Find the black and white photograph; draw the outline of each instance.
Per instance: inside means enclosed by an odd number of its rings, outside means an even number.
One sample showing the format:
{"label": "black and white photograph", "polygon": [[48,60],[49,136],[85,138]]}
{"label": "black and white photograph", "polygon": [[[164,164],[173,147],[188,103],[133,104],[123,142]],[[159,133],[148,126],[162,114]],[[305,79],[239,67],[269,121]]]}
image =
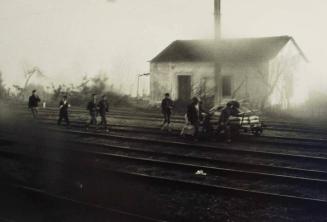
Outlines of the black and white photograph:
{"label": "black and white photograph", "polygon": [[270,222],[327,222],[327,0],[28,0],[0,0],[0,222]]}

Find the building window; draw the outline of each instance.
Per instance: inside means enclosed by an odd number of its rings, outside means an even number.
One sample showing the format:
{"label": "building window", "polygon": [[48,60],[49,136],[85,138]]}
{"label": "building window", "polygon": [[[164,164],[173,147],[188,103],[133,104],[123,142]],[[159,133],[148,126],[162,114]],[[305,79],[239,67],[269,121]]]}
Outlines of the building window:
{"label": "building window", "polygon": [[225,97],[231,96],[232,92],[230,91],[232,91],[231,86],[231,76],[223,76],[222,79],[222,96]]}

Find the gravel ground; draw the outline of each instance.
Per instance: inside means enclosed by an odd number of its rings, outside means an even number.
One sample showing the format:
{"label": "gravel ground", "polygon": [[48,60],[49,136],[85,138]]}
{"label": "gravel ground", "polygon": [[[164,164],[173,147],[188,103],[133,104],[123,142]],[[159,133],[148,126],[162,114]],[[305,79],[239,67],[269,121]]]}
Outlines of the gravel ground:
{"label": "gravel ground", "polygon": [[[326,155],[326,151],[321,148],[318,149],[323,155],[314,152],[314,147],[312,152],[308,148],[294,147],[286,146],[288,147],[281,147],[270,145],[262,145],[253,143],[245,144],[236,142],[232,144],[218,143],[209,143],[197,142],[193,143],[195,146],[194,148],[183,147],[176,145],[160,145],[155,143],[146,145],[141,142],[116,140],[112,138],[97,138],[90,136],[82,137],[79,139],[81,140],[89,142],[94,142],[118,145],[123,145],[128,147],[132,147],[146,149],[153,151],[175,153],[192,156],[204,157],[208,157],[213,159],[217,159],[241,162],[267,164],[267,165],[299,168],[315,170],[320,170],[327,171],[327,165],[314,159],[305,161],[296,160],[285,157],[264,157],[260,155],[252,154],[230,153],[222,151],[218,149],[207,149],[203,147],[196,147],[197,144],[207,144],[215,147],[219,147],[229,149],[240,149],[254,151],[263,151],[287,154],[304,155],[321,156]],[[150,135],[141,136],[130,133],[129,134],[123,133],[116,135],[130,135],[131,137],[150,138],[154,140],[157,139],[162,139],[160,136]],[[180,142],[184,140],[176,140]]]}
{"label": "gravel ground", "polygon": [[[80,200],[87,201],[136,213],[143,214],[172,221],[276,221],[325,221],[327,213],[324,209],[298,204],[283,202],[278,202],[267,199],[255,199],[248,197],[242,197],[226,193],[191,188],[169,183],[165,184],[133,178],[126,177],[119,174],[106,173],[92,170],[86,165],[81,164],[77,169],[68,168],[61,165],[48,162],[40,162],[0,157],[0,181],[7,181],[13,180],[17,182],[40,188],[51,192]],[[69,221],[97,221],[90,219],[94,215],[100,215],[99,212],[63,205],[55,206],[59,203],[43,202],[36,196],[27,198],[9,189],[7,190],[2,189],[0,193],[1,197],[0,206],[6,206],[0,208],[0,221],[2,216],[16,221],[60,221],[64,218],[69,218],[67,215],[76,215],[83,212],[84,217],[70,217]],[[52,141],[51,137],[60,138],[58,134],[51,134],[37,129],[37,125],[33,124],[26,125],[17,119],[11,121],[6,127],[13,127],[16,135],[27,138],[33,151],[42,154],[46,154],[45,150],[50,144],[64,147],[68,145],[63,142]],[[269,164],[297,166],[296,163],[258,158],[236,155],[229,156],[229,160],[254,161]],[[212,156],[216,158],[225,158],[221,153],[205,151],[185,150],[178,148],[181,154]],[[27,153],[27,146],[13,145],[1,145],[0,149],[20,149]],[[135,167],[124,162],[112,164],[115,168],[127,169]],[[154,168],[147,168],[137,167],[137,172],[153,172]],[[303,167],[322,167],[313,163],[298,163]],[[68,158],[62,153],[51,154],[57,158]],[[16,215],[23,211],[26,215],[25,219]],[[109,221],[110,215],[103,215],[103,221]],[[170,151],[177,148],[166,146],[165,150]],[[0,120],[7,116],[0,112]],[[5,126],[1,124],[1,130],[8,130]],[[160,148],[151,145],[151,150]],[[69,135],[61,135],[63,140]],[[46,220],[43,215],[49,215]],[[32,139],[37,135],[39,139]],[[135,122],[126,122],[131,125]],[[160,172],[164,174],[170,172]],[[61,214],[57,212],[66,212]],[[239,184],[242,186],[247,184]],[[57,215],[65,215],[61,217]]]}
{"label": "gravel ground", "polygon": [[[272,130],[272,129],[264,131],[264,135],[271,136],[279,136],[299,138],[316,139],[327,139],[327,126],[320,125],[322,129],[326,129],[325,133],[321,129],[321,133],[299,132],[295,132],[291,130],[289,131],[284,131]],[[155,119],[143,120],[139,120],[134,116],[130,116],[128,120],[128,115],[121,117],[110,116],[110,112],[108,120],[110,124],[115,124],[128,125],[141,126],[152,127],[156,127],[160,128],[160,124],[162,123],[159,119],[153,118]],[[88,118],[87,112],[84,113],[71,111],[73,112],[70,115],[72,120],[87,122],[89,117]],[[49,111],[40,109],[40,114],[41,116],[49,118],[49,117],[53,118],[53,117],[57,118],[53,110]],[[171,125],[172,129],[179,130],[183,127],[183,123],[177,123],[173,121]],[[314,130],[314,127],[309,124],[305,124],[299,128],[307,126],[309,130],[311,126]],[[294,129],[298,128],[295,125]]]}
{"label": "gravel ground", "polygon": [[[118,175],[104,174],[81,169],[81,172],[65,168],[59,165],[51,164],[40,164],[22,161],[1,159],[1,178],[6,178],[11,177],[23,183],[27,183],[52,192],[74,198],[80,200],[92,201],[103,206],[107,206],[155,217],[165,219],[169,221],[287,221],[323,221],[327,215],[322,209],[315,209],[309,206],[294,205],[286,203],[277,203],[272,201],[240,197],[229,195],[222,193],[203,190],[195,190],[177,185],[169,184],[158,184],[154,182],[126,178]],[[46,208],[50,215],[54,215],[58,207]],[[41,217],[41,220],[32,220],[35,221],[42,221],[43,212],[28,211],[35,215]],[[65,212],[70,212],[73,216],[76,212],[68,206]],[[18,209],[21,211],[29,209],[30,205],[23,205],[23,209]],[[37,206],[38,199],[30,200],[32,204]],[[10,215],[6,214],[7,217],[15,215],[16,211],[11,208],[12,214]],[[82,221],[88,221],[92,212]],[[21,168],[26,169],[23,176]],[[23,201],[19,198],[17,202]]]}

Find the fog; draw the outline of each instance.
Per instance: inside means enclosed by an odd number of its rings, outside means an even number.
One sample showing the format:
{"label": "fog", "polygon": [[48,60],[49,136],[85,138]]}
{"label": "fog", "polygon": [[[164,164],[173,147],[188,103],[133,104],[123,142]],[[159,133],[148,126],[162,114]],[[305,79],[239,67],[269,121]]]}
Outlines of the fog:
{"label": "fog", "polygon": [[[42,80],[34,79],[33,82],[52,83],[73,83],[86,75],[93,76],[101,72],[107,73],[111,82],[128,94],[136,92],[137,74],[149,72],[149,66],[148,61],[175,39],[185,39],[211,38],[213,34],[213,0],[58,0],[0,0],[0,68],[7,86],[24,83],[24,70],[36,66],[41,69],[46,78]],[[310,61],[309,68],[307,76],[299,77],[296,89],[298,100],[305,97],[306,92],[310,89],[326,90],[327,79],[325,69],[325,58],[327,58],[327,32],[324,25],[327,20],[327,2],[323,0],[302,1],[296,0],[222,0],[222,37],[252,37],[282,35],[288,35],[293,36]]]}

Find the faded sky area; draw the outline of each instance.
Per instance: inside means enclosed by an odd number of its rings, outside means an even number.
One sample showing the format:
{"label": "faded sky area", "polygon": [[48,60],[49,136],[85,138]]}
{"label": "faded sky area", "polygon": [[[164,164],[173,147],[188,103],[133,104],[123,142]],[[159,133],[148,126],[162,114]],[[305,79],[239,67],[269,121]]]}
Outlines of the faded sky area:
{"label": "faded sky area", "polygon": [[[100,72],[107,72],[111,81],[126,93],[135,92],[137,74],[150,71],[148,61],[158,53],[171,42],[177,39],[211,38],[213,34],[213,0],[59,0],[0,0],[0,67],[7,85],[20,84],[24,82],[23,68],[39,67],[49,79],[47,81],[61,83],[72,83],[86,75],[93,76]],[[326,90],[327,81],[325,64],[327,56],[327,33],[326,29],[327,13],[327,0],[222,0],[222,31],[223,37],[253,37],[279,35],[292,35],[310,60],[310,68],[307,77],[301,80],[299,87],[307,86]]]}

